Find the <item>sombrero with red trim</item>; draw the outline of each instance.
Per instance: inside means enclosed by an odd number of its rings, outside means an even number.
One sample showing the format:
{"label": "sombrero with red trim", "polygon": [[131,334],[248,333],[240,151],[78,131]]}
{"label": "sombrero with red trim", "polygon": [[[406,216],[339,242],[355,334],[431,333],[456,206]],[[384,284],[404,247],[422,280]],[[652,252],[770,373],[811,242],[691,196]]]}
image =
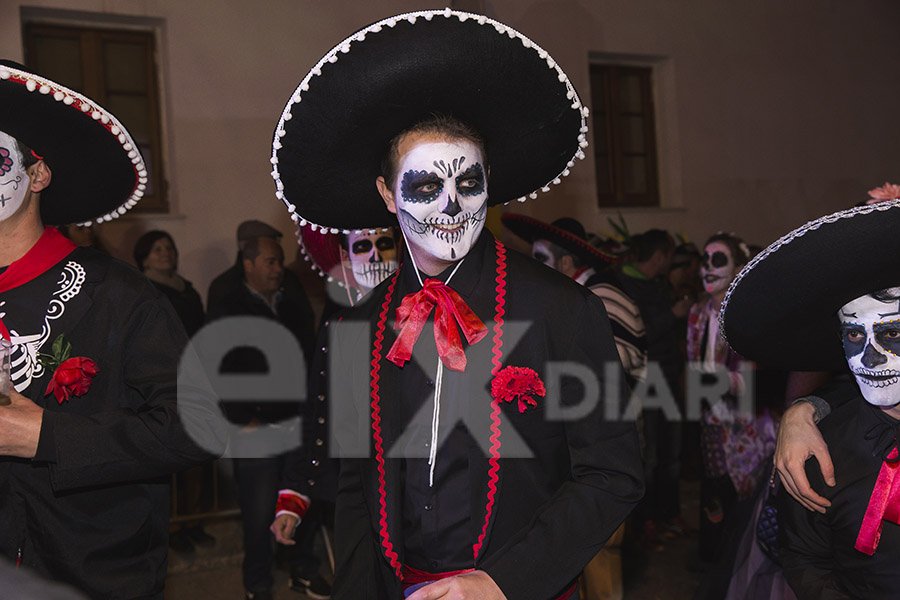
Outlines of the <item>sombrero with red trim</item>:
{"label": "sombrero with red trim", "polygon": [[41,218],[48,225],[107,221],[118,217],[134,206],[143,195],[148,181],[144,162],[130,134],[112,114],[85,96],[39,75],[12,61],[0,59],[0,130],[30,147],[50,168],[52,176],[50,185],[41,192]]}
{"label": "sombrero with red trim", "polygon": [[395,135],[435,113],[447,114],[467,123],[483,135],[489,167],[489,205],[535,196],[567,175],[575,160],[584,156],[587,111],[567,76],[547,52],[516,30],[482,15],[446,10],[412,12],[385,19],[352,34],[326,54],[301,81],[283,110],[276,127],[271,158],[277,197],[286,205],[296,223],[314,223],[333,232],[368,229],[396,224],[396,217],[387,211],[374,183],[381,174],[381,160]]}
{"label": "sombrero with red trim", "polygon": [[525,215],[509,213],[503,213],[501,217],[501,221],[505,227],[527,242],[532,243],[537,240],[544,239],[578,256],[584,261],[592,264],[603,263],[619,263],[619,258],[590,243],[587,238],[587,234],[582,224],[574,218],[564,217],[556,220],[552,223],[547,223]]}

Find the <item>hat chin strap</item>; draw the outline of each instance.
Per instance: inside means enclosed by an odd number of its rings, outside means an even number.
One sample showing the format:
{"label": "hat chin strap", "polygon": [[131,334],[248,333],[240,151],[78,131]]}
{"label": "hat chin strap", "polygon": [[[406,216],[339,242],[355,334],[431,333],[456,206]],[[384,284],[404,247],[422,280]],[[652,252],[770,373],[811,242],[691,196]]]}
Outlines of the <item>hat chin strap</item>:
{"label": "hat chin strap", "polygon": [[[440,414],[440,400],[442,388],[443,372],[443,362],[438,355],[435,379],[435,390],[434,395],[431,434],[428,463],[430,467],[429,472],[429,487],[433,487],[433,483],[438,441]],[[415,260],[413,252],[405,232],[401,229],[402,234],[420,286],[424,287],[423,281]],[[465,259],[465,257],[459,260],[445,283],[447,286]]]}

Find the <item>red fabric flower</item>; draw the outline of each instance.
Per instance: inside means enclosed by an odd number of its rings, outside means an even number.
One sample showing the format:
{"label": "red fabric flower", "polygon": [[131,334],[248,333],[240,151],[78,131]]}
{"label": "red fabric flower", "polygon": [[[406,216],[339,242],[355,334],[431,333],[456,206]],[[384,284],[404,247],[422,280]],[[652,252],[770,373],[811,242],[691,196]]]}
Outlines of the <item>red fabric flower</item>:
{"label": "red fabric flower", "polygon": [[537,407],[537,402],[533,396],[545,397],[546,392],[544,384],[534,370],[524,367],[508,366],[498,372],[492,381],[491,388],[492,397],[498,401],[507,402],[518,400],[518,409],[521,414],[530,407]]}
{"label": "red fabric flower", "polygon": [[91,359],[83,357],[74,357],[66,360],[57,367],[48,385],[45,395],[52,392],[60,405],[74,396],[83,396],[89,389],[93,379],[99,371],[95,362]]}

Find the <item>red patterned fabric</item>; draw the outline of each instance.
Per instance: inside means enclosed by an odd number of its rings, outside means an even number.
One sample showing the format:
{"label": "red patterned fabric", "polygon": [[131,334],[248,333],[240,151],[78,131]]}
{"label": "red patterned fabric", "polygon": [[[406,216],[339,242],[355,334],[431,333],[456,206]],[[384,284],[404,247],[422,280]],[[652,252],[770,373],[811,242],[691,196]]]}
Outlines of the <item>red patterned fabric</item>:
{"label": "red patterned fabric", "polygon": [[900,525],[900,479],[897,475],[900,464],[900,458],[896,446],[883,463],[870,499],[855,545],[857,550],[871,556],[877,548],[880,539],[884,520]]}
{"label": "red patterned fabric", "polygon": [[373,346],[370,376],[371,384],[370,396],[372,400],[370,405],[372,413],[372,425],[379,482],[379,532],[385,554],[398,578],[403,582],[402,566],[390,540],[387,527],[387,517],[385,475],[385,470],[382,433],[381,426],[379,385],[381,360],[383,347],[385,324],[397,278],[400,272],[399,268],[393,275],[386,294],[377,326]]}
{"label": "red patterned fabric", "polygon": [[[494,397],[492,403],[489,469],[488,474],[488,490],[485,516],[482,531],[473,547],[474,560],[477,561],[478,557],[486,536],[492,514],[499,478],[500,434],[501,436],[500,401]],[[496,304],[493,343],[493,353],[491,375],[496,377],[502,366],[503,328],[505,313],[506,279],[506,248],[498,239],[495,243],[497,256],[496,279]]]}
{"label": "red patterned fabric", "polygon": [[487,328],[456,292],[438,279],[426,279],[422,290],[406,296],[396,311],[397,319],[396,328],[401,330],[386,358],[401,368],[411,357],[413,347],[427,322],[431,309],[435,308],[434,331],[435,340],[439,356],[446,367],[459,373],[465,370],[466,358],[457,327],[457,323],[471,346],[486,336]]}

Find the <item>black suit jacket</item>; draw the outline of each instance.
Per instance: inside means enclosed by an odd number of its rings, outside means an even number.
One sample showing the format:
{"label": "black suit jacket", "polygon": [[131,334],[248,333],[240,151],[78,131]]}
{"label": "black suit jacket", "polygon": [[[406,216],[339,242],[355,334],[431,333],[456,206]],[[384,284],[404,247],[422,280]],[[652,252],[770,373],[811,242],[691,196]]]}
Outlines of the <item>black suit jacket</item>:
{"label": "black suit jacket", "polygon": [[[449,283],[488,327],[488,336],[466,350],[468,365],[464,374],[444,370],[442,403],[463,403],[470,434],[476,442],[469,450],[470,497],[457,499],[471,506],[472,567],[486,571],[509,598],[551,599],[562,593],[620,524],[643,494],[642,469],[634,422],[604,418],[607,401],[617,418],[627,390],[603,304],[591,291],[527,257],[505,250],[505,294],[502,305],[502,347],[496,345],[498,271],[495,239],[486,230]],[[413,360],[401,368],[383,358],[394,342],[393,314],[405,294],[421,289],[409,260],[405,260],[394,284],[392,277],[376,288],[365,303],[345,312],[338,323],[332,323],[331,372],[343,373],[331,381],[332,430],[342,457],[336,517],[336,569],[333,598],[402,598],[397,568],[404,560],[402,521],[401,458],[391,458],[391,447],[408,446],[410,410],[418,406],[430,419],[436,355],[431,319],[417,341]],[[528,367],[536,371],[547,387],[547,398],[538,398],[538,406],[520,413],[514,402],[500,408],[496,481],[491,475],[492,418],[491,373],[496,349],[502,366]],[[383,335],[378,373],[379,416],[384,465],[374,458],[371,372],[374,327],[386,305],[389,317]],[[584,371],[598,386],[588,391],[576,379],[552,376],[553,366]],[[588,407],[578,418],[560,419],[552,407]],[[606,391],[603,383],[608,373],[618,380]],[[383,301],[391,286],[395,286],[389,306]],[[417,392],[401,397],[399,387]]]}
{"label": "black suit jacket", "polygon": [[[0,294],[4,307],[3,320],[20,350],[29,346],[28,354],[50,353],[53,342],[63,333],[71,345],[71,356],[93,359],[99,370],[87,392],[61,403],[46,393],[51,373],[20,353],[14,355],[13,381],[20,392],[45,409],[36,457],[30,461],[0,456],[0,553],[13,563],[20,552],[22,564],[50,578],[70,583],[93,598],[142,597],[160,593],[164,586],[168,540],[169,475],[209,459],[222,450],[226,431],[212,399],[196,387],[178,389],[176,373],[186,344],[185,332],[170,304],[145,277],[127,265],[89,248],[79,248],[34,281]],[[205,452],[182,427],[190,419],[194,431],[206,430]]]}

